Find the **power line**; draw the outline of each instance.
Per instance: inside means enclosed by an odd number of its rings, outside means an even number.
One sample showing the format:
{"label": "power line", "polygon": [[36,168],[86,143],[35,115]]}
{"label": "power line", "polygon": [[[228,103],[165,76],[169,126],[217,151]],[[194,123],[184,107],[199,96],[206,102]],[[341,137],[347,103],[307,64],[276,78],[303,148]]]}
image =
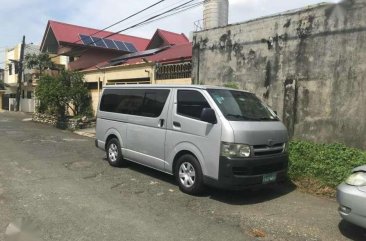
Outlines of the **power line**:
{"label": "power line", "polygon": [[154,14],[159,13],[159,12],[164,10],[168,7],[171,7],[179,4],[183,1],[179,0],[181,1],[178,1],[168,6],[164,6],[164,7],[159,9],[156,11],[150,13],[134,21],[134,22],[141,21],[144,19],[154,15]]}
{"label": "power line", "polygon": [[[103,38],[107,38],[115,35],[125,31],[133,28],[150,21],[161,16],[170,12],[172,12],[179,9],[184,6],[196,0],[190,0],[178,6],[168,10],[162,13],[158,14],[143,21],[139,23],[135,24],[131,26],[116,32],[106,36]],[[95,42],[97,42],[96,40]]]}
{"label": "power line", "polygon": [[165,18],[178,14],[182,12],[184,12],[197,7],[201,5],[203,5],[204,1],[202,2],[193,4],[176,12],[170,14],[165,16],[159,17],[161,18],[154,19],[145,23],[142,24],[136,27],[137,29],[137,27],[141,27],[145,25],[149,24],[153,22],[158,21]]}
{"label": "power line", "polygon": [[[135,16],[136,16],[141,13],[156,6],[157,5],[165,1],[166,0],[162,0],[158,2],[156,2],[156,3],[149,6],[129,16],[113,24],[112,24],[105,28],[96,32],[90,36],[93,36],[112,27],[118,25],[118,24],[123,22]],[[79,41],[82,39],[78,40]]]}

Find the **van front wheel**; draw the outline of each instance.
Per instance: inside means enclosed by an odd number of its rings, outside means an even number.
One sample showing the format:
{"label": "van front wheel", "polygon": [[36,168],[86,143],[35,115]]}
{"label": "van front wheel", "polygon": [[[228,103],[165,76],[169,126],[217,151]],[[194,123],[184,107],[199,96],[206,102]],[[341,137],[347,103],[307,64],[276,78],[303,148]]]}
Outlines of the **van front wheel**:
{"label": "van front wheel", "polygon": [[195,157],[189,154],[187,154],[180,157],[177,162],[175,166],[175,176],[181,191],[188,194],[198,194],[202,192],[204,187],[203,180],[203,176],[201,167],[199,163]]}
{"label": "van front wheel", "polygon": [[119,167],[124,165],[125,163],[124,159],[123,159],[121,151],[121,147],[118,140],[115,138],[113,138],[108,142],[106,150],[107,159],[110,165],[115,167]]}

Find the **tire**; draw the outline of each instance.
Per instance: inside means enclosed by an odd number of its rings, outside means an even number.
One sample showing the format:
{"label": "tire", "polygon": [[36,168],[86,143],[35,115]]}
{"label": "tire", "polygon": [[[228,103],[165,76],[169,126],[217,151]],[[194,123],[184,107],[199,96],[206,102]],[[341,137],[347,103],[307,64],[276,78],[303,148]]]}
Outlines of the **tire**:
{"label": "tire", "polygon": [[121,147],[119,142],[118,139],[114,138],[113,138],[107,143],[106,150],[107,159],[110,165],[114,167],[119,167],[124,166],[126,161],[123,158],[121,151]]}
{"label": "tire", "polygon": [[203,176],[201,167],[197,159],[193,156],[189,154],[185,154],[178,159],[176,164],[174,173],[180,189],[183,192],[192,195],[194,195],[202,193],[204,189]]}

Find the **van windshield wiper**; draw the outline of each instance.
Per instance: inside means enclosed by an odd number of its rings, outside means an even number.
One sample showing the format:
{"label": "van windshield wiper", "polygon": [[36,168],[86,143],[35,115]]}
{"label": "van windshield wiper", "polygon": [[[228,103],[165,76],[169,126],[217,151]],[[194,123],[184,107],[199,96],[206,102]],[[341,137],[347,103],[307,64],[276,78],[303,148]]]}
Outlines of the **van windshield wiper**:
{"label": "van windshield wiper", "polygon": [[227,114],[226,117],[233,117],[237,119],[240,119],[252,121],[276,121],[279,119],[277,118],[263,117],[255,118],[241,115],[235,114]]}
{"label": "van windshield wiper", "polygon": [[267,121],[278,121],[279,120],[278,117],[272,117],[274,118],[266,117],[261,117],[263,118],[258,118],[258,120]]}
{"label": "van windshield wiper", "polygon": [[251,118],[246,116],[234,114],[227,114],[226,117],[233,117],[238,119],[249,120],[256,121],[261,119]]}

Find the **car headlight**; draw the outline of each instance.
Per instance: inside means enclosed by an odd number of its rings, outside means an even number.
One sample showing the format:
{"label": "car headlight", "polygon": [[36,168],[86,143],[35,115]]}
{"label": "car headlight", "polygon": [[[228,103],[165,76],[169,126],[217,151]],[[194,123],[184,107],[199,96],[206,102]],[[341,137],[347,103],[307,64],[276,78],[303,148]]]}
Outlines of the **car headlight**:
{"label": "car headlight", "polygon": [[346,179],[345,183],[349,185],[356,186],[366,186],[366,173],[364,172],[356,172],[354,173]]}
{"label": "car headlight", "polygon": [[249,157],[251,152],[250,147],[249,145],[243,144],[225,143],[223,142],[221,146],[221,156],[230,157]]}

